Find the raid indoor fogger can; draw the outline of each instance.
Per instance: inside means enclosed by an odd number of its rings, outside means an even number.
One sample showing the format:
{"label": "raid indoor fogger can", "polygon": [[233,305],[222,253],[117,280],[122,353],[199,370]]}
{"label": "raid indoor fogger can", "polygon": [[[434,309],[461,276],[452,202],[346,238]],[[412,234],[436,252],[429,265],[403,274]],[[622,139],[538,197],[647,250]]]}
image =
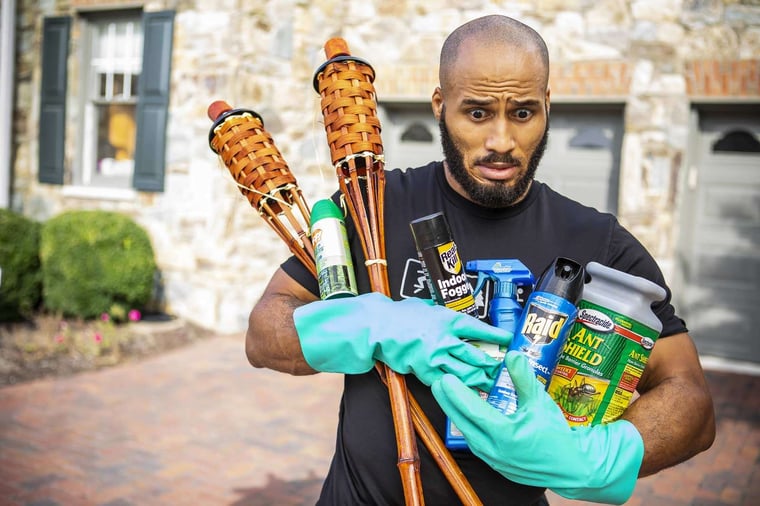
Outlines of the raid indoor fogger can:
{"label": "raid indoor fogger can", "polygon": [[571,427],[611,422],[620,417],[631,401],[652,349],[663,325],[651,309],[652,302],[664,300],[666,293],[662,287],[648,280],[591,261],[586,268],[590,280],[585,285],[576,320],[570,332],[551,380],[548,392],[560,407]]}
{"label": "raid indoor fogger can", "polygon": [[356,296],[358,292],[343,216],[337,205],[331,199],[324,199],[316,202],[311,211],[311,239],[314,249],[320,298],[324,300],[345,297]]}
{"label": "raid indoor fogger can", "polygon": [[413,220],[410,225],[414,240],[432,298],[436,304],[443,305],[452,310],[478,317],[472,286],[469,281],[445,216],[441,211],[433,214]]}
{"label": "raid indoor fogger can", "polygon": [[[540,276],[535,288],[525,303],[515,335],[507,351],[516,350],[525,354],[539,381],[547,388],[571,326],[576,318],[576,305],[582,294],[584,282],[584,270],[581,265],[570,259],[558,257]],[[516,411],[518,403],[516,390],[504,363],[486,400],[503,414],[510,414]]]}
{"label": "raid indoor fogger can", "polygon": [[[431,296],[436,304],[478,318],[478,312],[472,286],[469,281],[445,216],[442,211],[413,220],[410,224],[413,237]],[[445,439],[446,446],[450,449],[467,449],[467,445],[462,434],[447,416]],[[473,345],[483,349],[486,354],[504,353],[504,349],[486,342],[469,341]]]}

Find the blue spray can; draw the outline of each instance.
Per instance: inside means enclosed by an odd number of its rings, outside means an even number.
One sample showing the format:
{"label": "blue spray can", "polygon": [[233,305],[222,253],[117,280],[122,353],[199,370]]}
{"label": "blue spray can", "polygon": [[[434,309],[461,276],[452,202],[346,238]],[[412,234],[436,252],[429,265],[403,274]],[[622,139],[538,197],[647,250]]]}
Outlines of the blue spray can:
{"label": "blue spray can", "polygon": [[[516,333],[507,351],[516,350],[526,355],[539,380],[547,388],[554,370],[557,364],[569,331],[574,322],[577,310],[576,306],[582,295],[585,275],[583,267],[571,259],[558,257],[540,276],[535,289],[527,300],[519,321]],[[516,391],[505,364],[504,364],[486,400],[504,414],[510,414],[516,411],[518,401]]]}

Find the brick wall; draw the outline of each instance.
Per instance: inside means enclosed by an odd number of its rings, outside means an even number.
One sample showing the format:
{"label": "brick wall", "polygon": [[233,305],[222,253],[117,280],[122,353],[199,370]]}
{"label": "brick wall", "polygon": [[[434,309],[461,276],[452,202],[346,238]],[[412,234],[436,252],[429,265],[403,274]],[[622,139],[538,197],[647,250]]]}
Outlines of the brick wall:
{"label": "brick wall", "polygon": [[748,97],[757,97],[760,93],[760,59],[748,60],[721,61],[717,60],[700,60],[687,62],[685,72],[687,92],[690,97],[729,97],[733,98]]}
{"label": "brick wall", "polygon": [[617,61],[590,61],[588,62],[571,62],[556,64],[552,64],[550,74],[550,88],[553,96],[579,96],[600,98],[601,97],[623,97],[628,94],[631,80],[631,73],[629,65],[625,62]]}

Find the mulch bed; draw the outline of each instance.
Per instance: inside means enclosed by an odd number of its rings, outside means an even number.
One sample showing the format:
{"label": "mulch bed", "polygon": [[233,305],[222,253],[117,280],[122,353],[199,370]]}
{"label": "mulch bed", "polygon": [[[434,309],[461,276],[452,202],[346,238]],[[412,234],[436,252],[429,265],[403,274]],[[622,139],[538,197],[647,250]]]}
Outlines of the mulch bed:
{"label": "mulch bed", "polygon": [[0,323],[0,387],[47,377],[62,376],[109,367],[129,361],[156,355],[214,335],[215,334],[183,320],[163,315],[151,315],[140,321],[118,324],[108,321],[71,321],[52,316],[43,315],[28,321],[8,323]]}

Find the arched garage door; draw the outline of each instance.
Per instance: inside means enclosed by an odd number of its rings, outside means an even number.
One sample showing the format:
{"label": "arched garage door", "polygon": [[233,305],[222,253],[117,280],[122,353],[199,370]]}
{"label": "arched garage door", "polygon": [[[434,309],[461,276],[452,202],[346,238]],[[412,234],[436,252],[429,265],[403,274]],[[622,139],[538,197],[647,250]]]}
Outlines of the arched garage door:
{"label": "arched garage door", "polygon": [[691,149],[691,160],[682,190],[681,229],[678,260],[681,286],[674,288],[677,303],[701,354],[760,363],[760,327],[757,317],[760,306],[760,105],[747,105],[740,108],[712,107],[696,108],[693,113],[694,139]]}

